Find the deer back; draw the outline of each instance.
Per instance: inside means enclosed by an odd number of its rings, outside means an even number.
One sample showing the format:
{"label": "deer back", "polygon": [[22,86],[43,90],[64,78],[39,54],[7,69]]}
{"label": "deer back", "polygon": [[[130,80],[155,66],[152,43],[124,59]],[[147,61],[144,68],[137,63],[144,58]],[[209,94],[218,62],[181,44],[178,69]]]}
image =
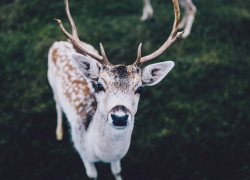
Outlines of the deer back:
{"label": "deer back", "polygon": [[[59,103],[63,108],[69,120],[76,119],[85,125],[86,130],[96,110],[95,85],[91,82],[83,77],[77,70],[73,65],[70,57],[71,53],[78,52],[79,50],[73,46],[71,42],[59,41],[61,42],[55,42],[52,46],[49,51],[49,64],[48,62],[49,70],[49,76],[50,83],[54,92],[55,97]],[[94,52],[98,53],[91,45],[81,42],[89,49]],[[77,118],[70,118],[73,117],[77,116]]]}

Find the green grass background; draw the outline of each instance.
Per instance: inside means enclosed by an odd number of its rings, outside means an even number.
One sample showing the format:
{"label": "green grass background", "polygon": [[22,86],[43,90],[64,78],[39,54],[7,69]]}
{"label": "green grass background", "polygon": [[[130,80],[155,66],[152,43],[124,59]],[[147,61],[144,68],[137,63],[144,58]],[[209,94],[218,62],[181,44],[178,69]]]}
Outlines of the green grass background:
{"label": "green grass background", "polygon": [[[159,84],[152,87],[146,87],[142,93],[129,151],[122,161],[122,174],[125,180],[244,180],[250,179],[250,49],[250,1],[228,0],[192,0],[198,9],[191,35],[186,39],[182,39],[177,42],[153,62],[171,60],[175,62],[175,67]],[[0,179],[7,180],[72,180],[87,179],[84,167],[79,156],[73,147],[66,118],[64,117],[65,134],[63,142],[57,142],[55,137],[56,117],[55,105],[52,92],[47,79],[47,55],[50,47],[54,41],[66,40],[52,18],[60,18],[66,29],[71,30],[65,13],[63,0],[0,0]],[[144,56],[154,51],[162,45],[170,33],[174,18],[173,8],[170,0],[153,0],[152,5],[155,11],[155,22],[147,21],[143,23],[139,21],[142,10],[142,0],[70,0],[70,9],[77,26],[80,39],[91,44],[99,50],[98,43],[102,42],[105,48],[107,56],[113,64],[132,64],[136,57],[138,44],[142,42],[142,55]],[[99,180],[109,180],[113,178],[108,164],[98,163]]]}

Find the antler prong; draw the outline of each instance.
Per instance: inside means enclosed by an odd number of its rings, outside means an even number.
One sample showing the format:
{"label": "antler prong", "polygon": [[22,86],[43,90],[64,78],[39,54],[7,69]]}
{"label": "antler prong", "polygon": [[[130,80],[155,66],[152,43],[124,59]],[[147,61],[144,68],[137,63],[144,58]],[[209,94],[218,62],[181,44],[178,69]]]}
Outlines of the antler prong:
{"label": "antler prong", "polygon": [[137,55],[137,58],[133,65],[136,66],[140,67],[138,66],[140,66],[141,54],[141,49],[142,43],[139,44]]}
{"label": "antler prong", "polygon": [[55,19],[54,17],[54,21],[57,22],[58,26],[59,24],[60,29],[67,38],[71,39],[75,38],[73,36],[66,31],[62,24],[61,20],[59,19]]}
{"label": "antler prong", "polygon": [[100,47],[103,60],[105,63],[106,64],[110,64],[110,63],[107,58],[105,53],[104,48],[102,44],[103,43],[100,43]]}
{"label": "antler prong", "polygon": [[65,6],[65,10],[69,21],[71,26],[72,32],[72,34],[73,36],[78,38],[77,30],[74,22],[70,13],[69,8],[68,0],[64,0]]}

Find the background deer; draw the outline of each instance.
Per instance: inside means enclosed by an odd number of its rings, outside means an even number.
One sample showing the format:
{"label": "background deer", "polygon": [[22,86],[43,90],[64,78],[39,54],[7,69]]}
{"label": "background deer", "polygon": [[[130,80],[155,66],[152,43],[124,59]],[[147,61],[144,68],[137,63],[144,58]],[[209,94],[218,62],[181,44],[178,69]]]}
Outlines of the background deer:
{"label": "background deer", "polygon": [[[184,38],[188,36],[190,34],[191,30],[193,24],[196,11],[196,8],[192,2],[192,0],[179,0],[180,5],[185,9],[185,13],[181,21],[178,26],[179,30],[180,29],[184,28],[184,32],[182,36]],[[150,0],[143,0],[143,5],[144,3],[143,9],[143,13],[141,19],[143,21],[144,21],[148,18],[153,18],[153,9],[151,5]]]}
{"label": "background deer", "polygon": [[124,157],[128,150],[130,145],[131,136],[134,124],[134,117],[136,113],[141,91],[144,86],[153,86],[162,80],[174,66],[173,61],[168,61],[149,65],[140,70],[140,65],[155,58],[165,51],[170,46],[184,33],[182,32],[177,32],[177,28],[180,15],[178,1],[173,0],[175,15],[175,19],[172,32],[166,42],[157,50],[153,53],[147,56],[141,57],[141,43],[139,46],[136,61],[131,65],[112,65],[108,60],[105,54],[102,44],[100,44],[101,52],[101,57],[92,46],[80,41],[77,34],[77,30],[69,11],[68,0],[65,0],[65,5],[66,11],[72,30],[72,35],[65,30],[60,20],[55,19],[64,35],[71,40],[68,42],[55,42],[49,50],[48,67],[48,79],[54,93],[54,98],[56,103],[57,115],[57,127],[56,131],[57,139],[61,140],[63,135],[62,122],[62,110],[65,112],[71,127],[72,138],[74,145],[82,159],[86,169],[86,172],[89,178],[97,178],[97,172],[93,162],[103,161],[111,163],[111,169],[113,174],[117,180],[122,180],[120,173],[121,169],[120,163],[120,159]]}

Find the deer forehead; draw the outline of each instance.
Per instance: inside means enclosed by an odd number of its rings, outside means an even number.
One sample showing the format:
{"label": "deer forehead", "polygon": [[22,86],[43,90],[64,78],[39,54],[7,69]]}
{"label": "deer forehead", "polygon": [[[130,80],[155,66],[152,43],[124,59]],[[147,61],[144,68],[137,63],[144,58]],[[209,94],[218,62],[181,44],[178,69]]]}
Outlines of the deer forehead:
{"label": "deer forehead", "polygon": [[141,71],[139,67],[131,66],[120,65],[116,65],[108,66],[110,65],[106,65],[101,69],[100,78],[102,79],[109,85],[112,87],[117,88],[127,89],[132,86],[134,86],[141,81]]}

